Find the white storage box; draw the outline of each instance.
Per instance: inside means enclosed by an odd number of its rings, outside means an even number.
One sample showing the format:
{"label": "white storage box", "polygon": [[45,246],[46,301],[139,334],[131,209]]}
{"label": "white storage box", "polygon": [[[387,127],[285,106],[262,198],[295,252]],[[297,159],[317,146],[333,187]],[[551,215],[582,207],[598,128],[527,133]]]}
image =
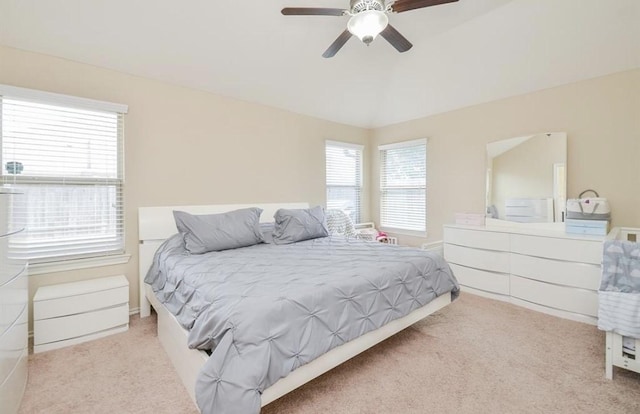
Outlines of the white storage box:
{"label": "white storage box", "polygon": [[595,220],[573,219],[566,219],[565,224],[565,232],[568,234],[574,234],[595,235],[606,236],[609,231],[609,220]]}

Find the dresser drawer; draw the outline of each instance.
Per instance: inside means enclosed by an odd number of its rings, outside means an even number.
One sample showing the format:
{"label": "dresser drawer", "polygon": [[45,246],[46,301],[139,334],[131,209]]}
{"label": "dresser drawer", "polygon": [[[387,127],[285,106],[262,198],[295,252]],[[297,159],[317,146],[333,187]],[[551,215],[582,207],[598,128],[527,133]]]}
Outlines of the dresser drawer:
{"label": "dresser drawer", "polygon": [[27,379],[27,363],[28,355],[26,349],[22,354],[18,362],[13,370],[6,379],[0,386],[0,407],[2,407],[2,414],[12,414],[17,413],[20,405],[25,388]]}
{"label": "dresser drawer", "polygon": [[27,329],[28,313],[25,306],[23,313],[19,317],[0,337],[0,379],[6,378],[15,367],[20,357],[27,348],[28,340],[28,327]]}
{"label": "dresser drawer", "polygon": [[509,234],[505,233],[485,231],[453,228],[449,227],[444,227],[444,242],[461,246],[480,248],[486,250],[509,251]]}
{"label": "dresser drawer", "polygon": [[450,266],[454,274],[461,285],[493,293],[505,295],[509,295],[509,274],[490,272],[462,266],[451,263]]}
{"label": "dresser drawer", "polygon": [[3,335],[6,330],[14,323],[27,307],[28,301],[28,280],[23,273],[5,284],[4,286],[0,287],[0,335]]}
{"label": "dresser drawer", "polygon": [[118,326],[127,325],[129,321],[129,308],[127,304],[95,311],[48,319],[40,320],[34,320],[34,344],[37,345],[79,337],[110,329]]}
{"label": "dresser drawer", "polygon": [[591,290],[598,290],[600,285],[601,273],[601,267],[598,265],[541,258],[512,253],[511,258],[511,269],[513,274],[519,276],[565,286],[581,288]]}
{"label": "dresser drawer", "polygon": [[56,298],[45,300],[34,301],[34,320],[38,320],[63,316],[101,309],[127,303],[129,299],[129,294],[128,285],[116,288],[66,297]]}
{"label": "dresser drawer", "polygon": [[511,296],[530,302],[565,311],[596,317],[598,310],[598,299],[597,292],[588,290],[566,287],[528,279],[512,275],[510,284],[511,292]]}
{"label": "dresser drawer", "polygon": [[539,257],[568,261],[581,262],[599,265],[602,260],[602,249],[603,244],[601,241],[569,239],[523,235],[517,235],[515,234],[511,236],[511,252],[516,253]]}
{"label": "dresser drawer", "polygon": [[489,250],[485,250],[459,246],[451,244],[444,244],[444,253],[446,260],[452,263],[468,267],[472,267],[477,269],[503,273],[509,273],[509,253]]}
{"label": "dresser drawer", "polygon": [[11,261],[2,263],[2,268],[0,268],[0,289],[4,286],[9,284],[14,281],[18,277],[22,277],[26,270],[26,265],[23,263],[12,262]]}

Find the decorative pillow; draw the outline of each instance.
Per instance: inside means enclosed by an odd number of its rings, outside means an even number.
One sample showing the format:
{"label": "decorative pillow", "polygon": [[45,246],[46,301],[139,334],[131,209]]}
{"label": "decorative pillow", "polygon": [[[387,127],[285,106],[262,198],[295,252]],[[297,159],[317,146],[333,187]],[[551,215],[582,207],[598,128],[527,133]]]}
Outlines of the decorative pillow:
{"label": "decorative pillow", "polygon": [[320,206],[309,209],[280,209],[274,214],[275,224],[275,229],[273,235],[273,240],[275,244],[286,244],[311,239],[328,236],[329,234],[326,222],[324,209]]}
{"label": "decorative pillow", "polygon": [[262,236],[259,225],[259,218],[262,210],[258,208],[247,208],[220,214],[202,215],[192,215],[185,212],[177,211],[173,212],[177,228],[183,237],[186,249],[193,254],[200,254],[212,251],[218,251],[249,246],[263,242]]}
{"label": "decorative pillow", "polygon": [[328,209],[326,212],[326,218],[328,230],[331,235],[341,235],[350,238],[355,238],[359,236],[350,217],[343,210],[335,209]]}

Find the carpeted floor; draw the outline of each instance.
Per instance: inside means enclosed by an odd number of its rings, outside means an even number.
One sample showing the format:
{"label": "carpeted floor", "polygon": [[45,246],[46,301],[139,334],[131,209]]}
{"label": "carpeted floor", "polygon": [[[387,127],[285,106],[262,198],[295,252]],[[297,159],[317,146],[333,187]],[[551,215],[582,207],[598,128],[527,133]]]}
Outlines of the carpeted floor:
{"label": "carpeted floor", "polygon": [[[464,294],[460,299],[441,311],[264,408],[262,414],[361,413],[607,413],[640,413],[640,375],[617,368],[614,373],[614,382],[604,379],[604,334],[594,327],[549,316],[507,304]],[[197,413],[155,336],[155,320],[133,317],[129,332],[77,346],[30,356],[29,379],[21,413]]]}

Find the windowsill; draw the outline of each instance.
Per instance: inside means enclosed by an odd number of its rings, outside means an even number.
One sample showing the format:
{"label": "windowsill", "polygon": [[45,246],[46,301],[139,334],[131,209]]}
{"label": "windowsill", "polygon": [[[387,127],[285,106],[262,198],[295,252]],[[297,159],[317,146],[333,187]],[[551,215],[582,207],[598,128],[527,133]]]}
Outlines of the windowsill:
{"label": "windowsill", "polygon": [[117,255],[112,255],[88,258],[73,259],[54,262],[29,264],[29,275],[38,275],[52,273],[71,271],[75,270],[124,264],[129,262],[131,255],[129,254],[115,254]]}
{"label": "windowsill", "polygon": [[401,229],[385,227],[381,227],[381,229],[379,230],[386,232],[384,233],[392,234],[408,236],[422,238],[427,238],[427,232],[425,231],[417,231]]}

